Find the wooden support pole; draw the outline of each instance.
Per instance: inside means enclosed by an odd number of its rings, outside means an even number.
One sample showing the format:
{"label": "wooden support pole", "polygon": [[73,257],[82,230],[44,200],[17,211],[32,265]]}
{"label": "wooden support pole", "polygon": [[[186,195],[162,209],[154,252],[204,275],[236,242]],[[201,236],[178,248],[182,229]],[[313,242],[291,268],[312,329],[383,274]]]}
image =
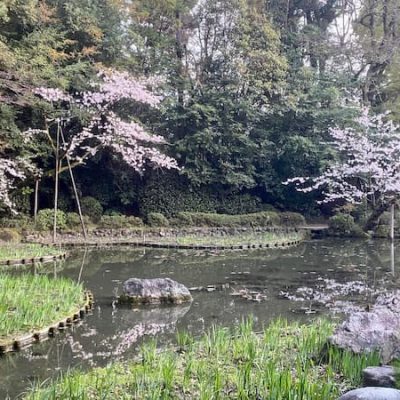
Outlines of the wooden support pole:
{"label": "wooden support pole", "polygon": [[35,185],[34,202],[34,222],[36,228],[37,219],[38,207],[38,196],[40,179],[37,177],[36,177],[35,181]]}
{"label": "wooden support pole", "polygon": [[[75,198],[82,228],[83,234],[85,239],[87,239],[87,232],[83,217],[78,193],[75,180],[72,169],[69,156],[67,154],[66,157],[69,172],[72,183]],[[60,131],[63,144],[65,145],[66,143],[64,135],[62,129]]]}
{"label": "wooden support pole", "polygon": [[396,203],[392,202],[391,207],[391,214],[390,221],[391,219],[390,228],[390,237],[391,241],[394,241],[394,233],[395,215],[395,204]]}
{"label": "wooden support pole", "polygon": [[58,122],[55,155],[56,160],[55,167],[55,184],[54,205],[54,211],[53,232],[53,243],[56,243],[57,237],[57,220],[58,198],[59,175],[60,161],[59,156],[60,134],[60,122]]}
{"label": "wooden support pole", "polygon": [[391,271],[393,276],[395,276],[395,252],[394,241],[392,241],[391,244]]}

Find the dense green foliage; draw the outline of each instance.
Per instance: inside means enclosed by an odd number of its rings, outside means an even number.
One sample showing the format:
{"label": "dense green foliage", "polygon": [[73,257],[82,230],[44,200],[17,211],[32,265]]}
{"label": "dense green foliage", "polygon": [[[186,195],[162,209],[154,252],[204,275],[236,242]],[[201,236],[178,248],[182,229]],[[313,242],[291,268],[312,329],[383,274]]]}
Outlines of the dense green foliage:
{"label": "dense green foliage", "polygon": [[[47,231],[51,230],[53,226],[54,216],[54,209],[43,209],[38,212],[36,224],[36,228],[41,231]],[[61,210],[57,210],[57,222],[58,228],[62,230],[67,227],[67,218],[65,213]]]}
{"label": "dense green foliage", "polygon": [[279,213],[272,211],[266,211],[257,213],[232,215],[207,213],[179,212],[173,221],[179,225],[184,226],[189,226],[222,227],[260,227],[291,226],[293,227],[301,225],[305,223],[304,217],[302,215],[295,213]]}
{"label": "dense green foliage", "polygon": [[[24,132],[30,127],[43,129],[52,107],[32,95],[32,88],[42,85],[61,88],[71,93],[88,88],[100,68],[124,69],[139,76],[161,75],[164,79],[159,89],[165,99],[156,111],[137,105],[134,115],[152,131],[165,136],[169,143],[168,152],[177,159],[182,168],[179,173],[146,172],[140,177],[125,168],[118,159],[107,153],[100,153],[86,164],[75,168],[79,195],[96,199],[107,213],[114,211],[145,218],[151,213],[160,212],[170,219],[180,212],[250,213],[265,210],[265,204],[271,204],[278,209],[298,211],[312,215],[320,212],[315,201],[320,195],[299,193],[281,183],[290,177],[317,175],[334,157],[328,141],[328,129],[335,125],[344,126],[350,123],[356,113],[351,99],[356,98],[379,111],[390,109],[394,118],[400,119],[399,71],[399,6],[396,0],[365,1],[357,15],[347,0],[313,1],[287,1],[283,8],[280,0],[205,0],[201,1],[135,0],[128,2],[120,0],[31,0],[27,1],[5,0],[0,4],[0,157],[31,157],[45,172],[40,184],[39,203],[41,208],[53,208],[54,153],[46,137],[42,135],[32,145],[24,142]],[[23,184],[14,191],[13,195],[21,213],[32,214],[34,177],[32,172]],[[76,211],[67,171],[63,170],[61,177],[60,208],[66,212]],[[86,212],[95,223],[101,219],[100,207],[97,203],[95,209]],[[79,130],[83,121],[77,120],[67,125],[67,134]],[[121,103],[117,113],[131,115],[133,110]]]}
{"label": "dense green foliage", "polygon": [[96,199],[92,197],[89,196],[87,197],[82,198],[81,203],[82,214],[88,216],[92,222],[97,223],[100,221],[103,214],[103,208],[99,201]]}
{"label": "dense green foliage", "polygon": [[83,398],[122,399],[138,398],[149,399],[236,399],[245,400],[263,398],[279,400],[295,399],[336,400],[345,389],[354,388],[361,383],[363,367],[380,363],[378,354],[357,355],[327,345],[327,341],[332,332],[332,325],[324,321],[309,325],[289,324],[283,320],[273,323],[257,336],[250,321],[242,322],[234,331],[223,328],[213,328],[198,341],[188,334],[182,333],[177,335],[178,348],[159,352],[155,343],[151,342],[142,348],[140,355],[140,362],[115,363],[103,368],[98,368],[88,372],[74,371],[48,386],[47,381],[42,387],[38,385],[25,397],[30,400]]}
{"label": "dense green foliage", "polygon": [[152,227],[167,227],[169,224],[169,220],[161,213],[149,213],[147,216],[147,224]]}

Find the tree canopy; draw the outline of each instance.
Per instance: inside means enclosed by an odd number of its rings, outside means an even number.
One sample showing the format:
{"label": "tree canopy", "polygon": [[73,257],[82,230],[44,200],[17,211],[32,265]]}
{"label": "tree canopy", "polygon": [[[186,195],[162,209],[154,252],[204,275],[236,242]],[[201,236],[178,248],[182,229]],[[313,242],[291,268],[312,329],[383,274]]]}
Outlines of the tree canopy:
{"label": "tree canopy", "polygon": [[[32,164],[45,171],[54,170],[54,152],[46,137],[29,140],[28,129],[45,129],[46,119],[60,111],[60,104],[44,101],[34,93],[37,88],[44,87],[62,91],[68,99],[78,98],[80,93],[93,91],[92,83],[99,82],[98,71],[112,70],[135,77],[136,81],[157,80],[158,85],[152,85],[159,100],[156,108],[123,99],[112,104],[106,112],[119,117],[115,130],[122,135],[128,122],[146,130],[151,136],[166,143],[164,156],[176,159],[180,168],[174,171],[146,170],[138,174],[125,168],[126,161],[95,146],[95,137],[87,138],[86,145],[96,149],[92,156],[76,167],[78,189],[82,195],[96,197],[105,209],[135,214],[147,212],[150,193],[155,203],[167,195],[164,187],[170,187],[169,193],[181,192],[181,200],[174,201],[172,214],[212,203],[214,208],[226,211],[227,205],[216,206],[216,192],[229,199],[254,197],[256,204],[269,203],[276,207],[318,213],[316,201],[321,193],[299,193],[281,183],[296,176],[318,177],[332,166],[336,157],[330,134],[332,128],[356,130],[357,116],[365,106],[396,121],[400,120],[399,75],[399,34],[400,6],[396,0],[379,0],[359,2],[354,0],[163,0],[96,0],[4,0],[0,6],[0,169],[3,177],[0,184],[2,214],[7,213],[7,205],[25,195],[23,211],[28,213],[35,173]],[[81,111],[67,122],[69,139],[76,138],[86,125],[98,135],[98,128],[90,124],[90,113]],[[44,206],[51,205],[52,174],[43,175],[39,202]],[[61,204],[67,211],[71,209],[71,191],[61,173]],[[99,169],[103,172],[101,184],[97,178]]]}

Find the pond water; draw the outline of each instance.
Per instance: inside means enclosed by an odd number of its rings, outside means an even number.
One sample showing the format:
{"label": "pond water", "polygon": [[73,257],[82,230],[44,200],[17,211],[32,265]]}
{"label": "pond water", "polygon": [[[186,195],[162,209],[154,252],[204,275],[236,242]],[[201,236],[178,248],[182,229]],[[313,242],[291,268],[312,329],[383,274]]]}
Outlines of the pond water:
{"label": "pond water", "polygon": [[[393,249],[388,241],[329,240],[306,241],[297,247],[283,250],[266,250],[213,252],[114,248],[75,250],[63,265],[47,265],[35,272],[69,277],[80,281],[95,294],[95,306],[92,313],[81,323],[47,341],[14,354],[9,354],[0,358],[0,399],[16,398],[29,388],[34,380],[42,381],[74,367],[89,368],[104,365],[111,361],[132,358],[138,351],[140,344],[154,337],[160,345],[173,342],[177,331],[188,331],[197,336],[214,324],[234,326],[249,315],[254,317],[256,328],[260,329],[272,319],[280,317],[307,321],[321,314],[341,317],[342,313],[353,309],[364,308],[382,291],[398,286],[398,263],[393,260]],[[204,288],[193,292],[194,303],[175,307],[142,307],[135,309],[116,305],[115,298],[121,291],[122,282],[131,277],[147,278],[170,277],[190,287]],[[18,273],[15,269],[9,273]]]}

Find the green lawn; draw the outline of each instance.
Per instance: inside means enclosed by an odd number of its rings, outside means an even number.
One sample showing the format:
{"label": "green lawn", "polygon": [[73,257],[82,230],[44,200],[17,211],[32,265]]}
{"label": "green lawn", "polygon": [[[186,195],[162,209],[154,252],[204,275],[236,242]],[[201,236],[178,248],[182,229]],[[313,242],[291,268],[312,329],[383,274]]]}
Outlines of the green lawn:
{"label": "green lawn", "polygon": [[141,349],[141,360],[125,362],[116,362],[104,368],[98,368],[87,372],[73,371],[54,383],[39,384],[26,396],[28,400],[99,399],[107,400],[116,399],[122,400],[135,399],[198,399],[202,400],[221,399],[233,399],[248,400],[263,399],[286,400],[294,399],[313,400],[334,400],[344,391],[360,384],[362,369],[369,365],[378,365],[379,359],[378,355],[358,356],[326,346],[328,336],[332,333],[333,325],[323,321],[309,325],[289,324],[283,321],[278,321],[269,326],[263,333],[254,333],[251,322],[247,321],[234,330],[219,328],[212,329],[198,341],[186,334],[178,334],[178,348],[172,348],[159,352],[154,341]]}

